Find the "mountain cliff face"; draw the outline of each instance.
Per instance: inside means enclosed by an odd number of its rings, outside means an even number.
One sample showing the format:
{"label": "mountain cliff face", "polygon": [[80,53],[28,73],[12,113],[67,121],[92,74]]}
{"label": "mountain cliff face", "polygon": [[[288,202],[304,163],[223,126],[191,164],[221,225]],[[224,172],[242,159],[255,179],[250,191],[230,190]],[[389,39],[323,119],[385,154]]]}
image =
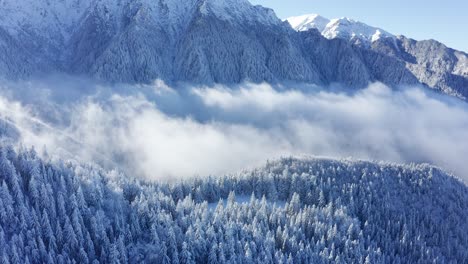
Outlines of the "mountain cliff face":
{"label": "mountain cliff face", "polygon": [[[88,75],[103,80],[121,82],[148,82],[155,79],[209,82],[235,83],[243,80],[268,81],[288,79],[302,81],[318,82],[319,78],[305,61],[299,49],[290,35],[295,33],[274,15],[272,10],[257,6],[253,6],[247,1],[232,0],[228,1],[199,0],[189,1],[162,0],[158,1],[106,1],[88,1],[86,12],[73,13],[75,19],[70,18],[65,23],[61,17],[71,15],[66,12],[55,11],[61,8],[46,8],[52,3],[42,2],[44,9],[34,7],[34,12],[53,13],[54,19],[49,15],[29,21],[26,16],[22,19],[15,13],[4,12],[0,25],[11,30],[4,35],[17,42],[7,46],[3,55],[7,64],[16,63],[15,58],[9,58],[7,54],[30,52],[30,57],[47,62],[52,71],[58,69],[67,73]],[[12,50],[17,44],[28,42],[46,43],[39,47],[24,47],[20,51]],[[8,0],[5,5],[10,7],[3,10],[13,10],[16,4]],[[30,28],[31,34],[24,34],[23,28]],[[42,41],[43,36],[51,36],[49,41]],[[52,24],[50,28],[39,26],[43,24]],[[28,27],[37,21],[38,26]],[[16,75],[12,71],[4,75]],[[31,73],[25,69],[25,74]]]}
{"label": "mountain cliff face", "polygon": [[[433,40],[421,41],[416,41],[400,35],[396,41],[396,46],[387,42],[377,42],[372,45],[372,50],[394,58],[406,64],[406,68],[411,71],[418,80],[425,85],[439,89],[448,94],[467,97],[468,93],[468,54],[451,49],[439,42]],[[387,52],[393,49],[393,51]]]}
{"label": "mountain cliff face", "polygon": [[[449,49],[437,42],[415,42],[351,20],[334,20],[325,25],[328,20],[320,17],[310,19],[301,23],[301,30],[312,29],[307,31],[298,32],[292,29],[289,24],[278,19],[272,10],[251,4],[246,0],[217,1],[213,0],[161,0],[157,1],[141,0],[85,0],[60,0],[21,1],[5,0],[0,11],[0,75],[9,78],[26,78],[35,75],[59,72],[90,77],[105,81],[139,83],[162,79],[169,82],[184,81],[202,83],[238,83],[246,80],[256,82],[273,82],[294,81],[326,85],[338,83],[355,88],[365,87],[369,82],[380,81],[390,85],[422,84],[444,92],[462,97],[468,96],[467,86],[468,62],[466,54]],[[353,30],[365,28],[365,33],[356,34]],[[315,27],[323,28],[327,33],[323,36]]]}
{"label": "mountain cliff face", "polygon": [[331,40],[338,39],[344,40],[353,45],[375,78],[380,81],[392,85],[404,83],[408,84],[421,83],[427,86],[451,95],[467,98],[468,92],[468,54],[451,49],[441,43],[434,40],[417,41],[401,36],[396,36],[381,29],[373,27],[351,19],[345,18],[329,20],[317,15],[305,15],[286,19],[295,30],[303,33],[309,30],[318,30],[326,38]]}

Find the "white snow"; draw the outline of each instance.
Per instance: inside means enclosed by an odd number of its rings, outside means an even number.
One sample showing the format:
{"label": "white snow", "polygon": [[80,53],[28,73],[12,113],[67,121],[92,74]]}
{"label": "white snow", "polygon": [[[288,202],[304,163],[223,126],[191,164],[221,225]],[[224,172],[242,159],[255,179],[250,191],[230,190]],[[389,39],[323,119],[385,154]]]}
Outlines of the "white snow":
{"label": "white snow", "polygon": [[10,35],[15,36],[23,34],[35,34],[61,44],[66,43],[83,18],[90,14],[93,9],[105,9],[109,15],[118,16],[117,14],[122,14],[124,9],[138,7],[157,24],[167,28],[169,32],[178,30],[191,19],[196,8],[200,8],[202,13],[214,15],[223,20],[240,22],[247,21],[259,21],[264,24],[277,24],[282,23],[272,10],[251,4],[248,0],[204,0],[201,6],[199,6],[200,0],[161,0],[157,1],[151,0],[2,0],[0,4],[0,27],[6,29]]}
{"label": "white snow", "polygon": [[39,34],[43,37],[53,37],[52,41],[62,41],[70,35],[75,25],[92,3],[92,0],[63,0],[59,1],[39,0],[6,0],[2,2],[0,10],[0,26],[6,29],[12,35],[17,35],[23,33],[30,34],[32,33]]}
{"label": "white snow", "polygon": [[346,17],[338,19],[329,20],[319,15],[314,14],[310,15],[306,15],[294,17],[286,19],[295,30],[300,31],[306,31],[312,28],[316,28],[325,37],[329,39],[340,38],[352,41],[356,41],[365,44],[369,44],[383,38],[395,38],[395,36],[379,28],[373,27],[358,21]]}
{"label": "white snow", "polygon": [[[251,196],[245,195],[236,195],[234,200],[237,205],[240,206],[248,206],[251,200]],[[221,202],[222,201],[224,207],[228,206],[227,205],[227,199],[221,199],[217,202],[212,203],[208,203],[208,209],[211,211],[215,211],[218,206],[220,201]],[[267,203],[271,206],[277,208],[284,208],[286,204],[286,202],[281,200],[273,201],[267,200]]]}
{"label": "white snow", "polygon": [[206,13],[210,12],[219,18],[228,21],[232,21],[241,22],[245,21],[250,22],[259,22],[266,25],[271,25],[280,24],[281,20],[277,17],[273,10],[259,6],[254,6],[247,0],[205,0],[204,7]]}
{"label": "white snow", "polygon": [[468,55],[462,52],[455,52],[455,56],[457,57],[458,61],[454,69],[454,74],[462,76],[467,76],[468,78]]}
{"label": "white snow", "polygon": [[322,32],[330,21],[330,20],[321,16],[317,14],[308,14],[310,15],[305,15],[294,17],[288,18],[287,20],[293,28],[297,30],[298,31],[306,31],[312,28],[315,28]]}

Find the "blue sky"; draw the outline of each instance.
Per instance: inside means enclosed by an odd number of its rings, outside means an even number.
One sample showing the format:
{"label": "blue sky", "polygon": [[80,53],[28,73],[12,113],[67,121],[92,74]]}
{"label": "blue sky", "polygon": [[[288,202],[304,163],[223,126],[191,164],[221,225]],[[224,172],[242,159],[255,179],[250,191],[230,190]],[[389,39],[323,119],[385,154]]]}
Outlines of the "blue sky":
{"label": "blue sky", "polygon": [[427,39],[435,39],[440,41],[450,47],[468,52],[468,0],[361,0],[357,1],[349,0],[249,0],[254,4],[260,4],[267,7],[273,8],[280,18],[311,13],[316,13],[328,18],[337,18],[346,16],[374,26],[380,27],[394,34],[401,34],[418,40]]}

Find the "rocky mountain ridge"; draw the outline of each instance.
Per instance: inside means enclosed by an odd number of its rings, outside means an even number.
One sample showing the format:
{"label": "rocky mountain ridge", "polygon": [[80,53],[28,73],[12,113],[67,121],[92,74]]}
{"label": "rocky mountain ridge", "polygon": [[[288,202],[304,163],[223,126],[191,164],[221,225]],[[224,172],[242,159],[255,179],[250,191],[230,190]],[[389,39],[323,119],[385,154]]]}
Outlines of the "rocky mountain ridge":
{"label": "rocky mountain ridge", "polygon": [[327,39],[314,29],[298,32],[292,29],[289,24],[280,20],[271,9],[252,5],[246,0],[217,1],[213,0],[163,0],[155,1],[141,0],[131,1],[89,0],[85,1],[67,0],[16,1],[8,0],[3,2],[0,12],[0,76],[11,79],[22,79],[54,73],[61,73],[84,76],[109,82],[146,83],[159,79],[169,82],[216,83],[233,84],[245,81],[274,83],[291,81],[311,83],[323,86],[338,83],[351,88],[362,88],[373,82],[379,81],[392,86],[421,84],[442,92],[464,98],[468,96],[468,76],[467,57],[465,53],[452,50],[435,41],[417,42],[403,37],[375,38],[371,45],[362,45],[339,37]]}

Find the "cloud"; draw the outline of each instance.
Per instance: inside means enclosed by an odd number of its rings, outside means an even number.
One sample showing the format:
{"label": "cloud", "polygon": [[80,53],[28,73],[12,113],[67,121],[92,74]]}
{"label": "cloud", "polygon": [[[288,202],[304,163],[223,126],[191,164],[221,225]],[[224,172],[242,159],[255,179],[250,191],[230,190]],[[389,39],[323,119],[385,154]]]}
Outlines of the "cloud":
{"label": "cloud", "polygon": [[[163,179],[185,177],[196,175],[215,175],[257,166],[270,159],[293,155],[305,155],[378,160],[397,162],[427,162],[441,166],[468,180],[466,158],[468,150],[468,108],[465,102],[430,93],[418,88],[393,90],[381,84],[372,84],[367,89],[351,93],[290,85],[286,87],[274,87],[264,84],[245,84],[232,88],[222,86],[210,87],[192,87],[188,86],[172,88],[160,82],[147,86],[128,86],[110,87],[82,82],[88,87],[82,93],[66,100],[51,100],[56,89],[66,89],[67,82],[54,82],[53,85],[39,85],[48,91],[43,93],[47,99],[39,102],[24,101],[20,104],[21,96],[4,96],[0,101],[1,116],[10,120],[18,126],[23,144],[41,147],[46,146],[50,155],[98,163],[110,168],[117,167],[131,174],[149,179]],[[51,110],[59,116],[48,122],[44,121]]]}
{"label": "cloud", "polygon": [[465,143],[468,135],[468,109],[465,102],[429,93],[419,88],[409,88],[395,91],[381,84],[373,84],[366,89],[353,94],[337,93],[322,91],[307,94],[296,91],[279,92],[266,85],[254,86],[233,91],[224,89],[202,89],[195,92],[216,113],[236,113],[236,116],[242,116],[244,122],[260,120],[266,124],[283,128],[283,134],[293,147],[293,153],[302,152],[308,154],[341,157],[351,156],[356,158],[385,160],[400,162],[427,162],[442,166],[461,175],[466,174],[466,166],[463,158],[468,152],[468,143]]}

